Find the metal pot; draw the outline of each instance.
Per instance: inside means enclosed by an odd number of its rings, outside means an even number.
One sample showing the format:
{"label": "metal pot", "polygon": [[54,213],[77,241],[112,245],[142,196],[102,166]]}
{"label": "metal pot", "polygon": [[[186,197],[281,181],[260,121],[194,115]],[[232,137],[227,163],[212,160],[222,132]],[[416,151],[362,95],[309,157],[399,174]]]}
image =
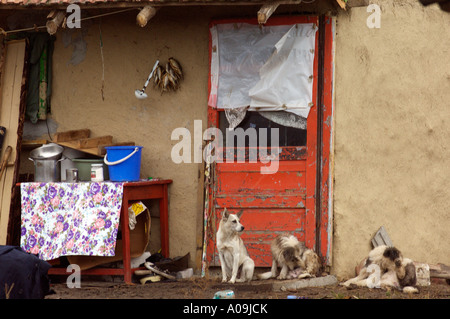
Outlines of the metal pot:
{"label": "metal pot", "polygon": [[30,157],[33,159],[60,159],[64,150],[64,147],[54,143],[49,143],[35,149],[30,152]]}
{"label": "metal pot", "polygon": [[29,160],[34,161],[35,171],[35,182],[57,182],[61,181],[61,161],[65,158],[62,158],[62,154],[64,150],[62,146],[52,143],[42,146],[30,152],[30,156]]}

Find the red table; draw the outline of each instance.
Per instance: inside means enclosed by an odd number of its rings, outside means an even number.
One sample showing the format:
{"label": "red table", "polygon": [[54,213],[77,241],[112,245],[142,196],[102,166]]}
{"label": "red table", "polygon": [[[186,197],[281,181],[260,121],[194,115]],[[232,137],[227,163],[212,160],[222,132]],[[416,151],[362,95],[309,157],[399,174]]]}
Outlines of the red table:
{"label": "red table", "polygon": [[[161,245],[161,249],[162,253],[165,257],[169,257],[169,244],[168,221],[168,185],[172,183],[172,180],[158,180],[156,181],[150,181],[128,182],[123,184],[123,199],[121,213],[122,245],[123,245],[123,262],[124,268],[94,268],[81,271],[81,275],[123,275],[125,283],[131,283],[132,275],[136,269],[131,268],[129,229],[128,209],[130,201],[153,199],[159,199],[160,219]],[[51,268],[48,273],[51,275],[68,275],[65,268]]]}

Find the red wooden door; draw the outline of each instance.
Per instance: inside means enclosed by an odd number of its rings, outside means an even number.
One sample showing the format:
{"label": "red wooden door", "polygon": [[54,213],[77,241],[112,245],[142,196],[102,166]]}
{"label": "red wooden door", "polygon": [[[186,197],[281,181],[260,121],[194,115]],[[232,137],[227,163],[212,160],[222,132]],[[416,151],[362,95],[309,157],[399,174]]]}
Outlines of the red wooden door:
{"label": "red wooden door", "polygon": [[[307,247],[315,248],[316,236],[316,195],[317,108],[315,104],[311,109],[307,119],[307,126],[306,130],[293,131],[282,127],[286,136],[284,146],[280,146],[279,162],[277,171],[272,174],[261,174],[261,167],[270,165],[264,164],[259,160],[255,163],[240,163],[236,162],[228,163],[215,163],[213,167],[213,182],[210,188],[210,216],[208,233],[207,258],[209,265],[219,266],[220,262],[215,244],[215,238],[222,212],[225,207],[231,212],[245,211],[240,220],[246,229],[241,236],[251,257],[255,262],[256,266],[266,267],[271,265],[272,259],[270,249],[270,243],[279,233],[288,232],[293,234],[300,240],[305,241]],[[223,129],[223,110],[208,106],[208,115],[209,127],[215,127]],[[272,18],[272,24],[318,23],[318,17],[291,17],[278,19]],[[313,94],[313,101],[317,100],[317,78],[318,58],[316,53],[314,61]],[[297,134],[304,136],[299,139],[293,139],[288,137]],[[318,44],[318,35],[316,34],[316,52]],[[256,116],[250,113],[251,119]]]}

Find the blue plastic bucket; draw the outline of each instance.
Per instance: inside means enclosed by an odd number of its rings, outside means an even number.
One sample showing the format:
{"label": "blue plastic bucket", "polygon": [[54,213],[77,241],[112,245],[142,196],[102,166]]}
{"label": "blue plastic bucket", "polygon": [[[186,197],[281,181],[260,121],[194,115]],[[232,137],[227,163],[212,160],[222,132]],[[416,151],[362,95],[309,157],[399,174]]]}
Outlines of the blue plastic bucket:
{"label": "blue plastic bucket", "polygon": [[141,154],[142,146],[110,146],[105,148],[106,150],[106,154],[104,158],[104,163],[108,165],[109,175],[111,181],[123,182],[126,181],[138,181],[140,178]]}

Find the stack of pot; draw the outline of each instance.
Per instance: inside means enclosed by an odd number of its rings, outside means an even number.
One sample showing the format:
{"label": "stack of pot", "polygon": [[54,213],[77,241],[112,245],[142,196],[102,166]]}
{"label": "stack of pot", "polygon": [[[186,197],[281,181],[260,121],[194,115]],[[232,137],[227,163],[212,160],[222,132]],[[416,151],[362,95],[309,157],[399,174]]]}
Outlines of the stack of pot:
{"label": "stack of pot", "polygon": [[31,151],[29,160],[34,161],[35,173],[35,182],[61,182],[61,162],[64,158],[62,156],[64,149],[63,147],[59,145],[54,143],[50,143],[42,146]]}

